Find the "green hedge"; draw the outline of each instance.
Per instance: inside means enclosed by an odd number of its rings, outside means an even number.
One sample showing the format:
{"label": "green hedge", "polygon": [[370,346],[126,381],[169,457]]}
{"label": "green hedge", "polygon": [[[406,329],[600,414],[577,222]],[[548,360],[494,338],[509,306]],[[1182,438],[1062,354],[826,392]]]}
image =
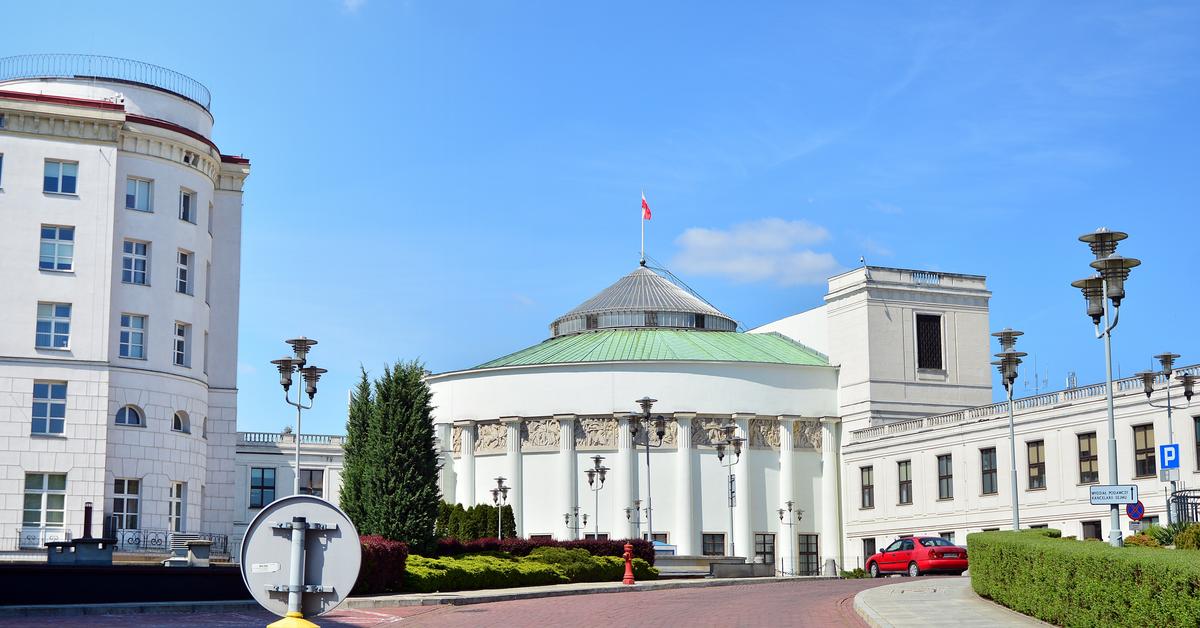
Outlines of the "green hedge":
{"label": "green hedge", "polygon": [[1056,538],[1058,531],[1034,530],[973,533],[967,536],[972,586],[977,593],[1015,610],[1057,625],[1072,626],[1126,625],[1163,626],[1194,626],[1200,616],[1200,558],[1192,551],[1129,547],[1117,548],[1102,542],[1090,542]]}
{"label": "green hedge", "polygon": [[[533,586],[585,582],[620,581],[624,574],[624,561],[620,558],[608,556],[592,556],[583,549],[539,548],[526,557],[516,557],[500,552],[433,559],[412,555],[407,560],[406,590],[426,593],[433,592]],[[644,560],[633,559],[636,580],[657,578],[658,572]]]}

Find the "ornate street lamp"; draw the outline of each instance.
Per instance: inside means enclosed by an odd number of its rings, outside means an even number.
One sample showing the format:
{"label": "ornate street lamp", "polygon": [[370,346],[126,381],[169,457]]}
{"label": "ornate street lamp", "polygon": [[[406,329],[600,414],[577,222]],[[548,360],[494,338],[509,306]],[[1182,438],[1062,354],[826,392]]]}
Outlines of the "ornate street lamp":
{"label": "ornate street lamp", "polygon": [[[730,556],[736,556],[736,548],[734,534],[734,510],[736,495],[732,467],[740,461],[740,456],[745,439],[741,437],[735,437],[736,431],[736,424],[729,424],[722,427],[724,438],[713,443],[717,453],[719,464],[727,469],[727,481],[729,520],[729,538]],[[734,455],[729,462],[725,462],[727,450],[732,450]]]}
{"label": "ornate street lamp", "polygon": [[[788,547],[792,547],[792,543],[798,539],[794,532],[794,527],[802,520],[804,512],[801,508],[794,511],[796,521],[792,521],[794,503],[791,499],[785,503],[786,508],[779,508],[777,511],[781,524],[788,527]],[[784,565],[783,575],[796,575],[793,564],[792,570],[788,571],[786,562]],[[795,552],[790,550],[786,561],[792,561]]]}
{"label": "ornate street lamp", "polygon": [[631,507],[623,508],[627,519],[640,533],[640,527],[645,521],[642,517],[644,513],[647,517],[650,512],[649,508],[641,509],[641,499],[634,499]]}
{"label": "ornate street lamp", "polygon": [[1004,330],[991,334],[999,339],[1002,350],[994,356],[1001,359],[991,364],[996,365],[1001,375],[1007,396],[1010,439],[1010,453],[1011,471],[1010,478],[1012,501],[1012,519],[1013,530],[1019,530],[1019,514],[1015,438],[1013,396],[1013,385],[1017,377],[1018,367],[1026,353],[1015,350],[1016,338],[1024,333],[1006,327]]}
{"label": "ornate street lamp", "polygon": [[[650,447],[661,447],[666,430],[666,419],[661,415],[651,418],[651,410],[656,400],[647,396],[635,401],[641,408],[641,414],[628,414],[630,431],[636,446],[639,433],[644,431],[645,435],[643,442],[646,448],[647,480],[647,516],[648,538],[653,548],[652,497],[652,490],[650,464]],[[650,441],[650,433],[652,426],[658,442],[654,445]]]}
{"label": "ornate street lamp", "polygon": [[[1157,378],[1161,375],[1165,383],[1166,397],[1166,404],[1147,403],[1152,407],[1167,409],[1168,435],[1168,444],[1174,444],[1173,423],[1173,409],[1186,409],[1190,404],[1190,400],[1194,393],[1194,383],[1197,376],[1190,374],[1181,374],[1177,378],[1183,385],[1183,391],[1187,403],[1183,406],[1173,406],[1171,396],[1171,377],[1173,373],[1173,365],[1180,355],[1168,352],[1153,356],[1160,361],[1161,371],[1145,371],[1137,373],[1143,380],[1144,391],[1148,400],[1154,391]],[[1177,487],[1176,470],[1165,470],[1170,478],[1171,493],[1173,497]],[[1168,523],[1173,523],[1176,519],[1172,502],[1168,500],[1167,509]]]}
{"label": "ornate street lamp", "polygon": [[[1116,255],[1117,243],[1129,237],[1125,232],[1111,231],[1102,227],[1091,233],[1080,236],[1079,240],[1088,244],[1096,259],[1089,264],[1098,274],[1072,283],[1073,287],[1080,288],[1088,304],[1087,313],[1096,328],[1096,338],[1105,340],[1106,394],[1109,437],[1108,441],[1109,473],[1109,483],[1115,485],[1119,482],[1113,390],[1111,335],[1119,321],[1119,306],[1126,295],[1124,285],[1131,269],[1141,264],[1139,260]],[[1109,543],[1115,546],[1122,545],[1118,504],[1111,504],[1110,509]]]}
{"label": "ornate street lamp", "polygon": [[[569,513],[564,513],[564,522],[568,529],[570,530],[578,537],[580,531],[586,528],[588,514],[580,514],[580,508],[574,505]],[[574,519],[574,524],[571,523]]]}
{"label": "ornate street lamp", "polygon": [[[605,457],[597,455],[592,457],[594,467],[585,471],[587,478],[589,489],[594,493],[594,509],[593,520],[595,528],[594,531],[594,539],[599,540],[598,523],[598,493],[604,486],[606,475],[609,469],[601,464]],[[586,514],[584,518],[586,523]]]}
{"label": "ornate street lamp", "polygon": [[511,487],[504,485],[506,477],[500,476],[495,478],[498,487],[490,490],[493,498],[493,502],[497,509],[497,538],[501,540],[502,536],[503,509],[507,502],[508,493]]}
{"label": "ornate street lamp", "polygon": [[[306,365],[307,356],[311,348],[316,345],[317,341],[303,336],[285,341],[292,348],[293,356],[272,360],[280,375],[280,383],[285,392],[285,402],[297,408],[295,439],[295,474],[293,494],[300,495],[300,457],[302,410],[311,409],[317,389],[317,384],[321,377],[328,370],[311,365]],[[298,391],[295,403],[290,398],[289,394],[294,373],[299,373],[305,385],[304,393]],[[307,394],[309,402],[306,406],[303,402],[303,394]]]}

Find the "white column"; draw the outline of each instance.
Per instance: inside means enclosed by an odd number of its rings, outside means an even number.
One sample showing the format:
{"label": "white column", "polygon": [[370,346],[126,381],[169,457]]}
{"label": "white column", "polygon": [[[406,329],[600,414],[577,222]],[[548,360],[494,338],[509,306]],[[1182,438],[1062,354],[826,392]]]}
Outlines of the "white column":
{"label": "white column", "polygon": [[694,472],[695,457],[691,439],[692,422],[696,414],[676,412],[674,418],[677,425],[676,452],[677,475],[675,491],[675,504],[676,516],[673,542],[677,547],[677,554],[682,555],[698,555],[697,546],[700,533],[696,526]]}
{"label": "white column", "polygon": [[841,540],[839,519],[838,478],[839,469],[838,454],[839,417],[822,417],[821,422],[821,455],[822,463],[820,521],[820,548],[822,560],[822,574],[827,575],[838,575],[828,561],[834,560],[839,568],[843,567],[841,556]]}
{"label": "white column", "polygon": [[737,436],[745,439],[741,459],[734,468],[736,501],[735,506],[735,529],[734,534],[737,554],[750,560],[754,555],[754,531],[752,527],[751,509],[752,505],[749,428],[749,420],[756,415],[752,413],[735,413],[733,417],[737,426]]}
{"label": "white column", "polygon": [[[573,508],[579,505],[578,500],[578,490],[579,480],[578,476],[574,429],[576,416],[572,414],[553,416],[559,423],[560,438],[558,458],[561,486],[559,498],[562,513],[571,513]],[[562,539],[573,539],[577,537],[569,524],[564,524],[561,532],[558,536]]]}
{"label": "white column", "polygon": [[[786,509],[788,501],[796,501],[794,485],[794,455],[793,436],[795,420],[799,417],[789,416],[779,416],[780,464],[779,495],[779,504],[775,510]],[[778,545],[779,569],[790,574],[795,574],[796,558],[796,529],[794,525],[788,525],[795,523],[795,514],[789,513],[784,515],[790,520],[780,522],[780,532]],[[800,508],[797,503],[795,508]]]}
{"label": "white column", "polygon": [[616,538],[633,538],[633,527],[625,517],[625,508],[632,507],[632,503],[638,493],[638,471],[636,453],[633,446],[633,438],[629,431],[629,420],[625,414],[618,414],[617,443],[617,454],[612,479],[615,483],[615,506],[613,531]]}
{"label": "white column", "polygon": [[435,424],[438,449],[441,466],[439,473],[439,488],[445,501],[451,504],[455,503],[456,488],[455,465],[453,457],[453,450],[452,433],[453,425],[448,423]]}
{"label": "white column", "polygon": [[476,480],[475,475],[475,422],[471,420],[454,421],[454,426],[461,428],[461,449],[458,468],[456,475],[456,498],[465,508],[476,504],[475,497]]}
{"label": "white column", "polygon": [[508,482],[511,487],[508,502],[512,507],[515,521],[515,533],[517,537],[524,537],[523,496],[523,487],[521,441],[521,417],[502,417],[499,421],[507,427],[506,442],[506,464],[508,476]]}

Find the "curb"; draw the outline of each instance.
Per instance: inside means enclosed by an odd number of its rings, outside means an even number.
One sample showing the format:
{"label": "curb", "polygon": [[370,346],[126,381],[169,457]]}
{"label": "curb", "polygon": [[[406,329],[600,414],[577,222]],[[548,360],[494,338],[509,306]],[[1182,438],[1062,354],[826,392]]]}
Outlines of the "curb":
{"label": "curb", "polygon": [[7,606],[0,606],[0,618],[27,617],[57,617],[95,615],[118,615],[219,612],[240,611],[253,611],[261,608],[254,600],[231,600],[227,601],[154,602],[113,603],[99,604],[31,605]]}
{"label": "curb", "polygon": [[892,624],[888,622],[876,611],[866,603],[864,595],[870,589],[859,592],[854,596],[853,607],[855,611],[867,624],[873,628],[892,628]]}

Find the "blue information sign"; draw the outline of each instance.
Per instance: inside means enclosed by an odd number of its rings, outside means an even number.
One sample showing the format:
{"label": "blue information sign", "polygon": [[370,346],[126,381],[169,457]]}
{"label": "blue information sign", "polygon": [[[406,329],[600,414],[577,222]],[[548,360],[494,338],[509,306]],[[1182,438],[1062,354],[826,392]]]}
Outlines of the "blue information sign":
{"label": "blue information sign", "polygon": [[1140,500],[1133,503],[1127,504],[1126,509],[1127,514],[1130,519],[1136,521],[1140,521],[1143,517],[1145,513],[1145,509],[1143,504]]}
{"label": "blue information sign", "polygon": [[1179,452],[1179,444],[1165,444],[1160,446],[1159,451],[1160,469],[1176,469],[1180,467]]}

